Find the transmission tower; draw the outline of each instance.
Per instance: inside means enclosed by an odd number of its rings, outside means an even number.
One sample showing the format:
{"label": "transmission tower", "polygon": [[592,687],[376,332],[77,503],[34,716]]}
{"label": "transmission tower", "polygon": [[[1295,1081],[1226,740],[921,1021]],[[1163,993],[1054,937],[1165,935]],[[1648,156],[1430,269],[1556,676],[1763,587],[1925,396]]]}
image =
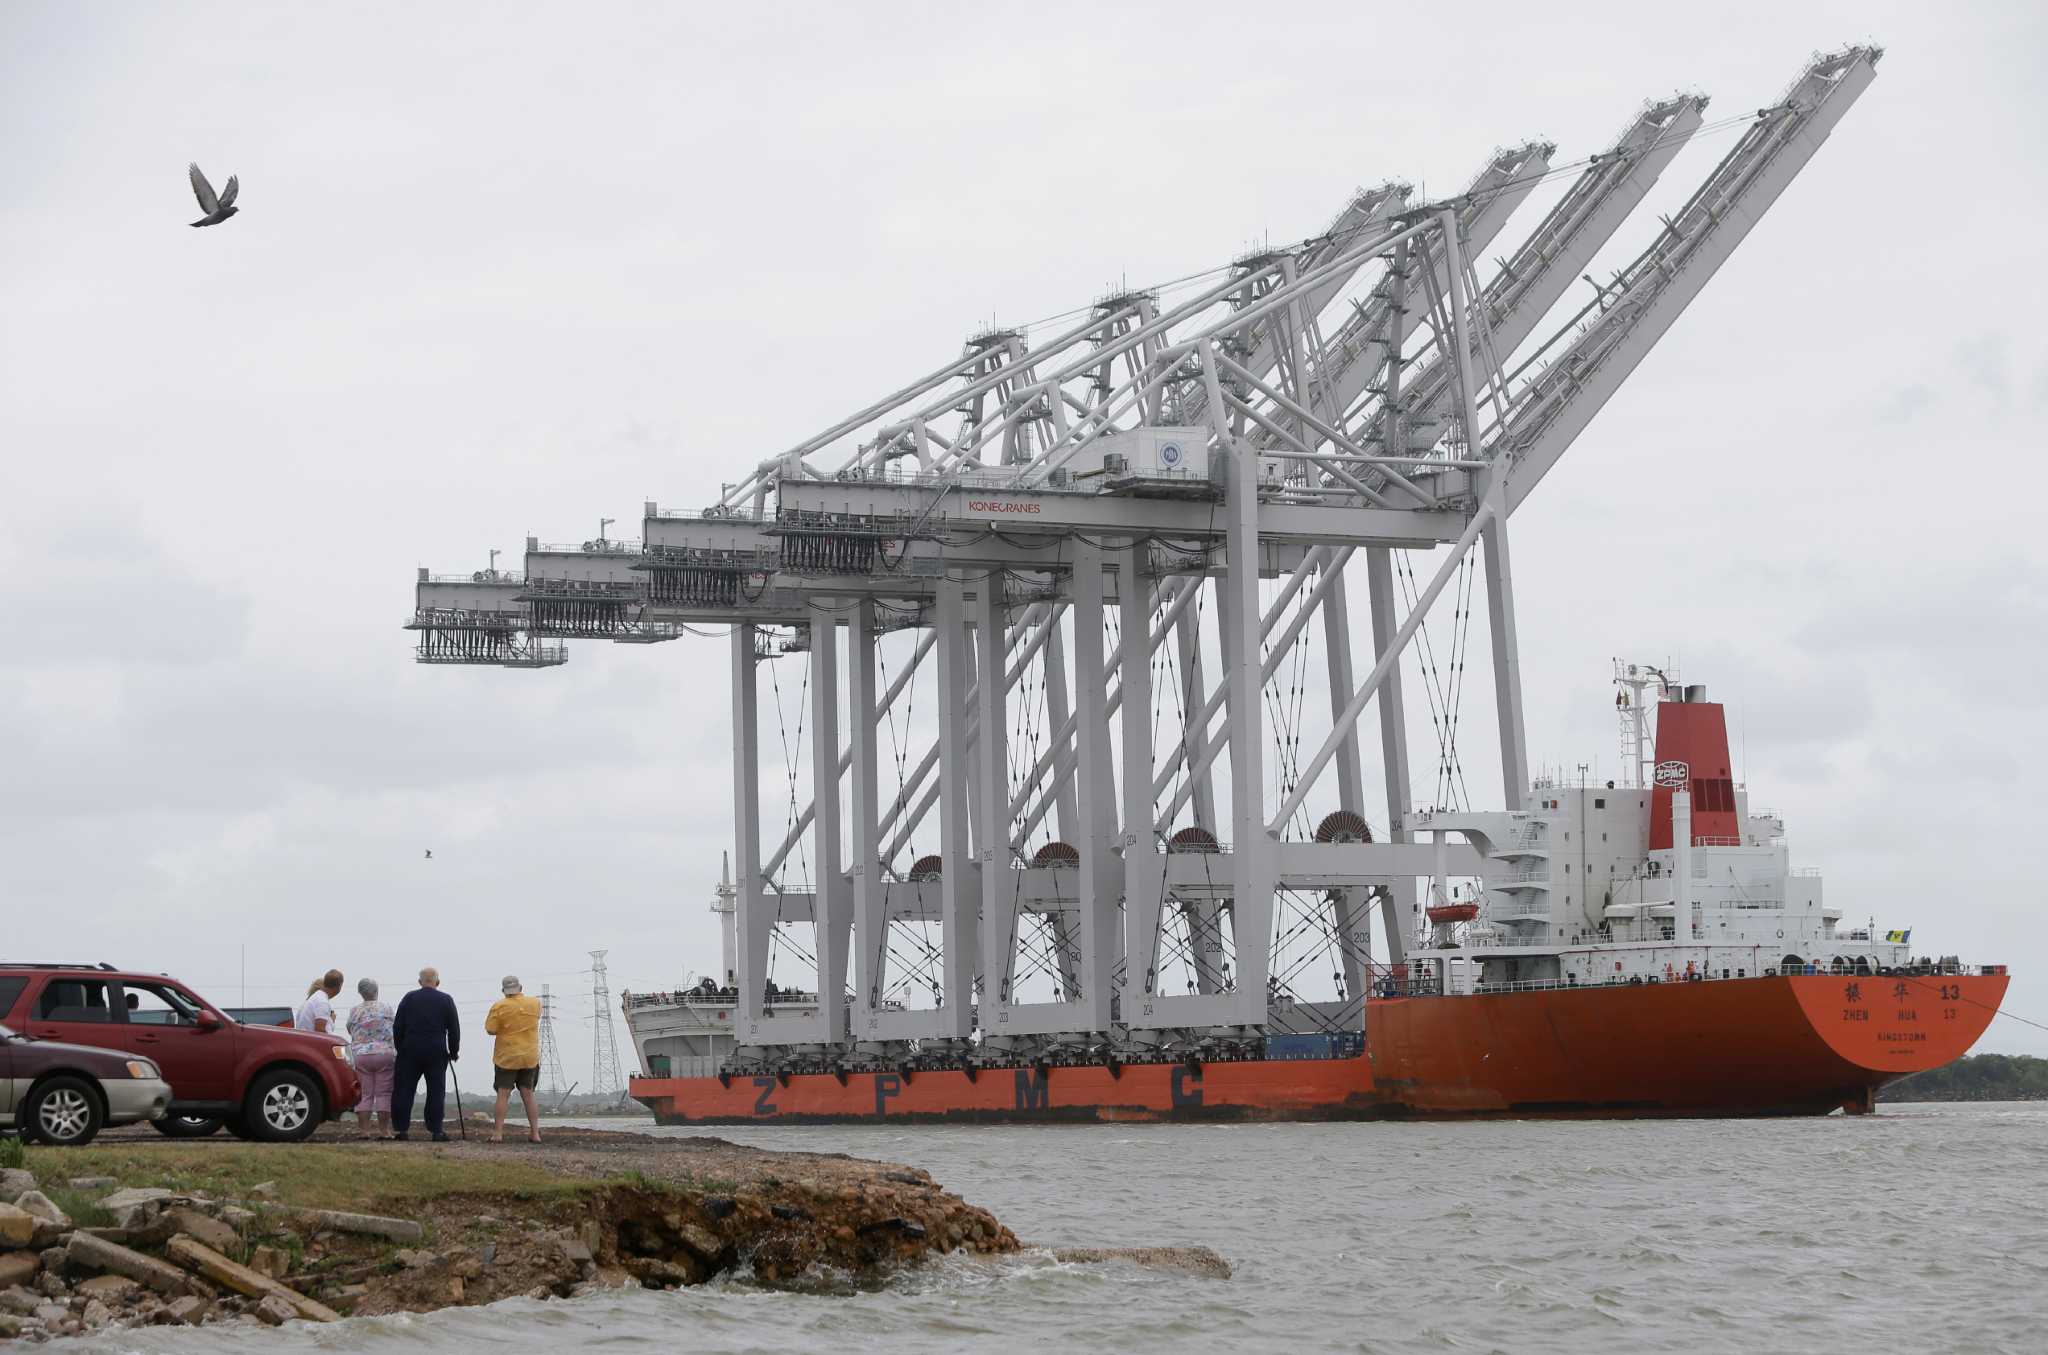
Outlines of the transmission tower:
{"label": "transmission tower", "polygon": [[591,1090],[596,1094],[624,1093],[624,1083],[615,1038],[615,1027],[610,1003],[606,962],[607,949],[589,951],[593,964],[592,972],[593,1022],[593,1078]]}
{"label": "transmission tower", "polygon": [[543,1085],[552,1090],[565,1090],[568,1085],[561,1066],[554,1025],[554,1010],[549,985],[543,985],[541,997],[542,1009],[540,1028],[541,1056],[541,1078]]}

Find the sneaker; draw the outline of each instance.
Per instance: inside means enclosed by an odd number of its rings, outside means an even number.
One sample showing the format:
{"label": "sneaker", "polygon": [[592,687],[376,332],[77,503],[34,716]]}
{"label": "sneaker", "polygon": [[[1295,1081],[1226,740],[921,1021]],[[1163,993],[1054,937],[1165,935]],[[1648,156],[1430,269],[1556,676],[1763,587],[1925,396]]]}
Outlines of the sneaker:
{"label": "sneaker", "polygon": [[392,1133],[389,1137],[390,1141],[409,1141],[409,1132],[402,1131]]}
{"label": "sneaker", "polygon": [[433,1142],[449,1142],[451,1137],[444,1133],[436,1133],[431,1136]]}

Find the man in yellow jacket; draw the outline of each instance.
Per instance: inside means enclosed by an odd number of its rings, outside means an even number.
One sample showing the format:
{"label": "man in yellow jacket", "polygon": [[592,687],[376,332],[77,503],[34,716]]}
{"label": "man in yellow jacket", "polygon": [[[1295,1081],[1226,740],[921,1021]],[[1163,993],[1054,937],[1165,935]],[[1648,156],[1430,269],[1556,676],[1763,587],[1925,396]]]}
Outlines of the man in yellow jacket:
{"label": "man in yellow jacket", "polygon": [[486,1032],[495,1036],[494,1060],[494,1085],[496,1092],[495,1123],[491,1141],[501,1143],[511,1091],[517,1088],[525,1110],[531,1142],[540,1143],[535,1089],[539,1071],[539,1030],[542,1006],[537,999],[524,995],[519,978],[507,975],[501,982],[503,997],[490,1008],[485,1023]]}

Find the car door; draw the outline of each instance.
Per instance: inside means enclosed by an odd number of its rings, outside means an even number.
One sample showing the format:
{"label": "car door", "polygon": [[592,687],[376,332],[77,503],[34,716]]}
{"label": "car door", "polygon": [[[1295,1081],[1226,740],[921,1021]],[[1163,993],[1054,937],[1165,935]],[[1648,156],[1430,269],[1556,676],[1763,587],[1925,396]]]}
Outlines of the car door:
{"label": "car door", "polygon": [[31,1003],[27,1032],[37,1038],[62,1041],[118,1051],[126,1050],[126,1027],[116,1019],[117,999],[112,981],[85,973],[63,971],[50,974]]}
{"label": "car door", "polygon": [[129,1050],[158,1064],[171,1087],[174,1104],[229,1101],[233,1095],[234,1072],[233,1027],[224,1021],[201,1021],[202,1004],[175,984],[127,980],[119,982]]}
{"label": "car door", "polygon": [[0,1026],[0,1121],[13,1116],[17,1097],[14,1088],[14,1072],[15,1056],[13,1048],[13,1034],[4,1026]]}

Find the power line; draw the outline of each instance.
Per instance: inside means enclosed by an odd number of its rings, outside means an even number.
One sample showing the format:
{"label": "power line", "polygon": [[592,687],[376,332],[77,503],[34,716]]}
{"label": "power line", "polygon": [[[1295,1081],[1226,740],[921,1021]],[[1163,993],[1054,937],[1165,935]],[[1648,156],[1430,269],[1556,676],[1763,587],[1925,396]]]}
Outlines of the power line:
{"label": "power line", "polygon": [[540,1025],[541,1065],[541,1081],[551,1089],[561,1089],[568,1085],[561,1066],[554,1028],[554,1006],[549,986],[543,983],[541,995],[542,1011]]}
{"label": "power line", "polygon": [[616,1045],[615,1025],[612,1019],[606,961],[607,949],[589,951],[592,959],[593,1049],[593,1070],[591,1090],[602,1095],[617,1094],[623,1099],[625,1085]]}

